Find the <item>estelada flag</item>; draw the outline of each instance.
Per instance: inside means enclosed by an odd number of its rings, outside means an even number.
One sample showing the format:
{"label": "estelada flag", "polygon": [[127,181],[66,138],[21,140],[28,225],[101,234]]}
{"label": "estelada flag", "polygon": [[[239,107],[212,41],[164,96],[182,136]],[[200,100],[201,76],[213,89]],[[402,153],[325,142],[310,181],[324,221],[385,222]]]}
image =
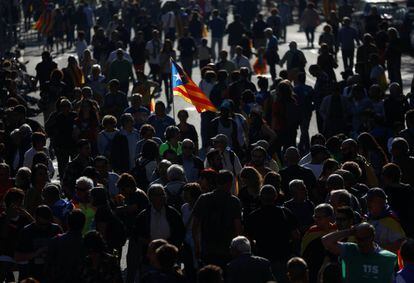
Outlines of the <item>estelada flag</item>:
{"label": "estelada flag", "polygon": [[172,77],[171,79],[172,83],[173,94],[182,97],[186,101],[191,104],[195,106],[196,110],[200,113],[206,111],[218,112],[217,110],[210,100],[182,69],[178,64],[171,59]]}

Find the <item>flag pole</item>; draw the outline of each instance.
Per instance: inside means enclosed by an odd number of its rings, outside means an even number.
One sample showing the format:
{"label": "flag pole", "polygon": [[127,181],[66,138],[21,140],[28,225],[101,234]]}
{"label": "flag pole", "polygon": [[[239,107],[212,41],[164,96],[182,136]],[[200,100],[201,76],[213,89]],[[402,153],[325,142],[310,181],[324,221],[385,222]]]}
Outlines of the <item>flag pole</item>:
{"label": "flag pole", "polygon": [[[173,117],[174,121],[176,121],[175,110],[175,102],[173,90],[173,82],[174,78],[172,72],[171,73],[171,79],[170,83],[171,87],[170,88],[172,97],[171,100],[172,98],[172,103]],[[172,66],[173,62],[173,58],[171,57],[170,57],[170,63]]]}

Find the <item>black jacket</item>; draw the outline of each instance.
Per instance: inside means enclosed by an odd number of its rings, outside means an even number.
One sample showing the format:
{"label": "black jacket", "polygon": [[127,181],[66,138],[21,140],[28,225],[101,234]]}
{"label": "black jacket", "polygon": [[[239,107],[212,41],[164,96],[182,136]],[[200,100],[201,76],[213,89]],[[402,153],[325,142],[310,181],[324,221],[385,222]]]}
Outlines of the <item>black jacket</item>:
{"label": "black jacket", "polygon": [[[166,217],[170,227],[170,237],[166,240],[170,243],[178,247],[180,247],[184,239],[185,233],[185,228],[181,216],[177,210],[169,206],[165,206],[166,213]],[[137,239],[139,238],[150,239],[151,219],[151,205],[143,211],[137,217],[133,233],[133,236]]]}
{"label": "black jacket", "polygon": [[112,167],[115,172],[128,172],[129,170],[129,150],[128,141],[127,137],[121,134],[121,133],[117,133],[119,134],[116,134],[112,142],[111,153],[111,161]]}

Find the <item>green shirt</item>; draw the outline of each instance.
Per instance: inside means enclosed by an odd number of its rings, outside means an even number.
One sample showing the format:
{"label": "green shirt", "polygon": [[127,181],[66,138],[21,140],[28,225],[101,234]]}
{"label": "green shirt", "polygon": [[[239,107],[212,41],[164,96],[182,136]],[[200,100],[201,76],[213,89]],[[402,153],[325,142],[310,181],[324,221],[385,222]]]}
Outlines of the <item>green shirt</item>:
{"label": "green shirt", "polygon": [[160,156],[162,157],[165,151],[169,150],[173,150],[177,155],[178,156],[182,155],[182,143],[180,142],[178,142],[178,146],[176,147],[175,147],[168,142],[162,143],[159,149]]}
{"label": "green shirt", "polygon": [[374,252],[369,254],[361,254],[356,243],[342,243],[341,246],[342,270],[342,274],[344,282],[351,283],[391,283],[393,279],[394,270],[397,260],[397,256],[393,253],[382,249],[378,246]]}

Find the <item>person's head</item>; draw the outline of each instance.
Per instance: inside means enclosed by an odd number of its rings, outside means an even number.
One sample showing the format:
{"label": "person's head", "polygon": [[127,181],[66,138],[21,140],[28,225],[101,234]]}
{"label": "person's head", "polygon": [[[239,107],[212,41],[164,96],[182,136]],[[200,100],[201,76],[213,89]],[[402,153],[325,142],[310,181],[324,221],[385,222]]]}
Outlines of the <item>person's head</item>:
{"label": "person's head", "polygon": [[32,144],[33,148],[37,150],[38,151],[43,150],[46,144],[46,136],[44,133],[40,132],[34,132],[32,135]]}
{"label": "person's head", "polygon": [[182,143],[182,145],[183,157],[186,158],[190,157],[194,154],[195,146],[193,141],[189,139],[184,139]]}
{"label": "person's head", "polygon": [[213,191],[215,188],[216,190],[216,185],[218,174],[218,172],[212,169],[205,169],[200,172],[199,177],[198,183],[200,184],[202,193],[205,193]]}
{"label": "person's head", "polygon": [[289,44],[289,49],[292,51],[296,51],[297,49],[297,42],[295,41],[291,41]]}
{"label": "person's head", "polygon": [[265,185],[263,185],[260,190],[260,195],[259,195],[261,203],[265,206],[269,206],[274,205],[279,195],[278,191],[273,185],[267,184]]}
{"label": "person's head", "polygon": [[156,259],[160,269],[165,272],[171,272],[177,262],[179,253],[178,252],[178,248],[173,245],[167,243],[163,245],[156,249]]}
{"label": "person's head", "polygon": [[309,66],[309,72],[312,76],[317,77],[322,73],[322,70],[320,66],[316,64]]}
{"label": "person's head", "polygon": [[342,21],[343,21],[343,25],[347,27],[349,27],[351,24],[351,19],[348,17],[344,17]]}
{"label": "person's head", "polygon": [[398,97],[402,95],[402,89],[399,83],[395,82],[394,82],[389,85],[390,98],[391,97]]}
{"label": "person's head", "polygon": [[90,61],[92,58],[92,54],[90,50],[89,49],[85,49],[83,53],[83,60],[86,61]]}
{"label": "person's head", "polygon": [[21,209],[25,195],[25,193],[20,189],[16,188],[12,188],[8,190],[4,196],[3,200],[8,216],[12,218],[18,215],[20,207]]}
{"label": "person's head", "polygon": [[160,36],[160,34],[158,30],[156,29],[155,28],[152,32],[152,38],[156,40],[159,40]]}
{"label": "person's head", "polygon": [[164,134],[165,138],[168,142],[178,142],[180,135],[180,129],[176,126],[172,126],[174,125],[167,127]]}
{"label": "person's head", "polygon": [[186,123],[189,117],[189,114],[187,110],[183,109],[178,111],[177,116],[179,119],[181,123]]}
{"label": "person's head", "polygon": [[309,279],[309,273],[308,266],[305,260],[299,257],[292,257],[287,263],[287,276],[288,278],[290,283],[307,283]]}
{"label": "person's head", "polygon": [[84,246],[88,254],[100,254],[106,251],[107,247],[106,243],[103,237],[99,232],[95,230],[91,230],[85,235],[83,240]]}
{"label": "person's head", "polygon": [[394,138],[391,145],[391,153],[394,159],[398,159],[409,155],[409,147],[408,143],[404,138],[398,137],[396,138]]}
{"label": "person's head", "polygon": [[261,188],[262,179],[260,174],[254,167],[246,166],[240,172],[239,181],[240,179],[240,186],[249,189],[249,192],[253,193],[257,195],[259,194],[260,186]]}
{"label": "person's head", "polygon": [[230,246],[230,250],[233,257],[237,257],[241,255],[247,254],[251,254],[251,246],[250,242],[246,237],[242,236],[238,236],[233,239],[232,240]]}
{"label": "person's head", "polygon": [[90,191],[91,203],[94,207],[98,207],[107,206],[109,205],[109,202],[106,190],[104,188],[100,187],[95,187]]}
{"label": "person's head", "polygon": [[312,147],[311,145],[310,151],[312,162],[312,164],[323,164],[324,161],[329,158],[329,154],[328,150],[325,146],[321,145],[313,145]]}
{"label": "person's head", "polygon": [[223,169],[223,158],[219,149],[213,149],[208,152],[206,157],[209,165],[210,165],[211,168],[217,171]]}
{"label": "person's head", "polygon": [[389,27],[387,33],[390,41],[393,40],[395,40],[399,38],[399,33],[397,29],[393,27]]}
{"label": "person's head", "polygon": [[414,109],[410,109],[410,110],[406,112],[405,117],[406,125],[408,129],[410,129],[414,128]]}
{"label": "person's head", "polygon": [[329,204],[324,203],[315,207],[313,217],[316,225],[323,230],[326,230],[330,228],[331,223],[333,223],[334,219],[333,220],[334,215],[334,211],[333,207]]}
{"label": "person's head", "polygon": [[151,203],[152,207],[153,207],[157,210],[160,210],[165,206],[166,202],[166,197],[167,197],[164,189],[162,185],[154,184],[155,185],[151,185],[148,189],[148,197]]}
{"label": "person's head", "polygon": [[157,173],[160,178],[166,181],[167,181],[167,172],[168,168],[173,164],[168,160],[166,159],[162,159],[158,165],[157,168]]}
{"label": "person's head", "polygon": [[407,264],[414,264],[414,240],[411,238],[407,238],[402,244],[400,250],[400,254],[402,258],[404,265],[407,266]]}
{"label": "person's head", "polygon": [[42,59],[42,61],[48,61],[52,60],[52,59],[51,55],[49,51],[43,51],[41,55]]}
{"label": "person's head", "polygon": [[152,240],[148,245],[146,256],[147,257],[150,264],[153,267],[159,268],[159,264],[156,257],[156,250],[162,246],[169,243],[166,240],[162,239],[154,239],[156,240]]}
{"label": "person's head", "polygon": [[142,148],[141,156],[143,159],[150,160],[158,160],[159,158],[159,147],[157,143],[153,140],[151,139],[149,139],[145,141]]}
{"label": "person's head", "polygon": [[264,177],[263,181],[263,185],[267,185],[268,184],[274,186],[281,196],[282,195],[284,194],[281,191],[281,182],[282,180],[280,174],[274,171],[269,171]]}
{"label": "person's head", "polygon": [[83,203],[89,202],[89,195],[94,186],[93,180],[87,177],[83,177],[83,176],[79,178],[76,181],[75,189],[77,198],[80,200],[78,201],[85,202]]}
{"label": "person's head", "polygon": [[155,105],[155,114],[160,117],[164,117],[166,114],[166,109],[165,104],[161,101],[157,101]]}
{"label": "person's head", "polygon": [[344,161],[351,161],[357,156],[358,150],[358,145],[356,141],[352,139],[347,139],[343,141],[341,145],[341,150],[342,156]]}
{"label": "person's head", "polygon": [[262,76],[258,76],[258,80],[257,85],[258,83],[258,88],[262,91],[267,91],[269,86],[269,82],[267,77]]}
{"label": "person's head", "polygon": [[173,45],[171,40],[169,39],[165,39],[163,47],[162,52],[168,53],[172,51],[173,49]]}
{"label": "person's head", "polygon": [[257,168],[259,167],[263,167],[265,164],[266,159],[267,155],[267,151],[261,146],[256,146],[251,152],[251,162],[253,166]]}
{"label": "person's head", "polygon": [[273,35],[273,30],[270,28],[266,28],[264,31],[266,38],[271,38]]}
{"label": "person's head", "polygon": [[131,174],[127,173],[122,173],[124,174],[121,174],[116,184],[117,187],[120,193],[127,197],[132,193],[136,191],[137,185],[135,179]]}
{"label": "person's head", "polygon": [[395,184],[399,184],[401,181],[401,170],[399,166],[397,164],[393,163],[389,163],[385,165],[384,165],[382,169],[382,181],[384,186]]}
{"label": "person's head", "polygon": [[129,113],[125,113],[121,115],[120,122],[123,129],[129,132],[132,132],[134,128],[134,120],[133,116]]}
{"label": "person's head", "polygon": [[40,163],[33,166],[32,167],[32,184],[35,185],[43,186],[49,181],[48,170],[47,166],[44,164]]}
{"label": "person's head", "polygon": [[235,52],[236,56],[242,56],[243,54],[243,48],[239,45],[235,47]]}
{"label": "person's head", "polygon": [[218,266],[214,265],[206,265],[199,270],[197,274],[197,283],[222,283],[224,282],[222,269]]}
{"label": "person's head", "polygon": [[181,165],[175,164],[174,164],[170,166],[167,171],[167,177],[169,181],[185,181],[185,174],[184,169]]}
{"label": "person's head", "polygon": [[223,152],[226,148],[228,145],[228,139],[226,135],[222,134],[219,134],[217,135],[211,139],[213,147],[221,152]]}
{"label": "person's head", "polygon": [[221,61],[227,61],[228,53],[226,50],[221,50],[219,53],[219,57]]}
{"label": "person's head", "polygon": [[139,108],[142,104],[142,95],[138,93],[134,93],[131,98],[131,105],[136,108]]}
{"label": "person's head", "polygon": [[79,156],[83,158],[89,158],[91,155],[91,145],[88,139],[82,139],[78,141],[77,145]]}
{"label": "person's head", "polygon": [[183,198],[185,202],[189,203],[191,207],[193,206],[201,194],[201,187],[199,183],[194,182],[192,183],[186,183],[183,187]]}
{"label": "person's head", "polygon": [[53,220],[53,215],[51,209],[46,205],[40,205],[35,209],[34,216],[36,225],[38,228],[43,230],[48,228],[52,222]]}
{"label": "person's head", "polygon": [[344,170],[351,172],[354,177],[355,181],[358,182],[362,175],[362,171],[358,163],[357,163],[353,161],[348,161],[344,163],[343,163],[341,168]]}
{"label": "person's head", "polygon": [[355,237],[359,250],[362,254],[367,254],[372,252],[375,248],[374,240],[375,238],[375,228],[370,224],[366,222],[363,222],[355,227]]}
{"label": "person's head", "polygon": [[342,230],[349,229],[353,226],[354,222],[354,213],[353,209],[349,206],[341,206],[336,209],[335,218],[335,220],[338,230]]}
{"label": "person's head", "polygon": [[111,93],[116,93],[118,92],[120,87],[120,83],[118,79],[114,79],[110,80],[108,84],[108,88]]}
{"label": "person's head", "polygon": [[105,115],[102,120],[102,127],[107,131],[111,132],[115,129],[117,124],[117,120],[115,116],[109,115]]}
{"label": "person's head", "polygon": [[291,166],[296,165],[298,164],[300,160],[300,156],[299,151],[296,147],[290,146],[292,147],[287,148],[285,153],[284,156],[287,166]]}
{"label": "person's head", "polygon": [[386,208],[387,204],[387,196],[385,192],[382,189],[378,188],[370,188],[366,195],[367,209],[371,217],[380,217]]}
{"label": "person's head", "polygon": [[303,180],[297,179],[295,179],[289,182],[289,190],[295,202],[299,202],[299,203],[303,202],[307,199],[308,195],[307,187],[306,186]]}
{"label": "person's head", "polygon": [[330,53],[330,51],[329,47],[326,43],[322,43],[320,47],[320,54],[321,54],[325,55]]}
{"label": "person's head", "polygon": [[341,175],[337,174],[332,174],[327,178],[325,186],[328,192],[336,190],[340,190],[344,189],[344,180]]}
{"label": "person's head", "polygon": [[345,206],[351,206],[352,199],[352,195],[346,190],[344,189],[340,189],[338,190],[332,190],[329,194],[329,203],[331,204],[335,211],[340,207]]}
{"label": "person's head", "polygon": [[227,170],[220,170],[218,174],[217,181],[217,189],[230,193],[234,179],[234,176],[232,172]]}
{"label": "person's head", "polygon": [[52,183],[48,183],[44,188],[41,193],[44,204],[48,205],[50,207],[54,205],[57,201],[61,199],[61,193],[60,186],[56,184]]}
{"label": "person's head", "polygon": [[70,231],[77,232],[81,232],[83,229],[86,222],[86,217],[84,213],[80,210],[78,209],[74,209],[68,214],[67,218],[67,222],[68,230]]}

